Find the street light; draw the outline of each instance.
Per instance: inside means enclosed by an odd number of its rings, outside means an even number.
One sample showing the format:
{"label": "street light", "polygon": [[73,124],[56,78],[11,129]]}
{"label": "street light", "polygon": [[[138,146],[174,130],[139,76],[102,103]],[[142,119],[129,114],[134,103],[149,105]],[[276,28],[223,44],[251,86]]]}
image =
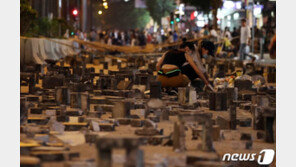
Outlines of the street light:
{"label": "street light", "polygon": [[100,11],[99,9],[98,14],[101,15],[102,13],[101,9]]}
{"label": "street light", "polygon": [[106,2],[104,2],[103,5],[105,9],[108,9],[108,3]]}
{"label": "street light", "polygon": [[75,16],[79,15],[77,14],[79,13],[77,9],[74,9],[72,12],[73,15]]}

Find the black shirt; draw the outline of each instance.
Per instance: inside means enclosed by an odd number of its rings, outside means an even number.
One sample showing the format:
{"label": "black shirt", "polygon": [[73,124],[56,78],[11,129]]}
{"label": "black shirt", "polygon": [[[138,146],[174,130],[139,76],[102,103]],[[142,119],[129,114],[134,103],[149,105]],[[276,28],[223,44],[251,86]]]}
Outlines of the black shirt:
{"label": "black shirt", "polygon": [[185,53],[186,52],[175,49],[172,49],[174,50],[169,50],[166,54],[162,64],[161,66],[165,64],[168,64],[175,65],[180,68],[181,68],[183,64],[187,61],[185,57]]}

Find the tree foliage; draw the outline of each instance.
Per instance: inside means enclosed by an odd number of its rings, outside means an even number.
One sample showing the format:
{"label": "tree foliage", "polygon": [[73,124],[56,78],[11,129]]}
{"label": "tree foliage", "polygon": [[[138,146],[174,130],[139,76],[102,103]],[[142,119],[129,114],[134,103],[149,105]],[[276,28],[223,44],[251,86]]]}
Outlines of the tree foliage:
{"label": "tree foliage", "polygon": [[157,22],[158,25],[161,25],[161,18],[166,16],[170,14],[175,8],[174,0],[146,0],[146,5],[150,15],[153,19],[153,20]]}
{"label": "tree foliage", "polygon": [[[57,19],[55,18],[51,20],[45,17],[38,17],[38,14],[36,10],[32,9],[28,0],[21,0],[20,7],[20,23],[21,35],[26,36],[32,37],[36,37],[40,36],[49,37],[60,38],[63,33],[68,29],[71,31],[74,29],[73,26],[63,19]],[[61,32],[62,34],[59,33]]]}
{"label": "tree foliage", "polygon": [[[111,1],[108,6],[109,6],[107,10],[101,9],[103,8],[100,9],[98,4],[94,2],[94,9],[96,9],[93,14],[95,18],[96,23],[95,21],[96,26],[99,26],[105,29],[110,29],[112,28],[124,30],[131,29],[139,28],[142,29],[146,26],[150,19],[148,11],[144,9],[139,9],[134,7],[134,1],[129,1],[127,2],[121,1],[119,2],[115,2],[111,3]],[[98,15],[98,10],[102,10],[103,11],[102,15]]]}
{"label": "tree foliage", "polygon": [[21,0],[20,5],[20,32],[21,34],[25,34],[28,30],[32,23],[33,22],[36,20],[37,16],[37,11],[33,9],[32,8],[27,0]]}

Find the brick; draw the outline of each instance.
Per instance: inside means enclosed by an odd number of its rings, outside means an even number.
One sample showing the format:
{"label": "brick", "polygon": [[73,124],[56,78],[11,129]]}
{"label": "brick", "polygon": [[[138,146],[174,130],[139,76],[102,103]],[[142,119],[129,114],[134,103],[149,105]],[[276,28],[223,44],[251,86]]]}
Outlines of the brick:
{"label": "brick", "polygon": [[41,108],[30,108],[29,110],[29,114],[37,114],[42,115],[43,113],[43,109]]}
{"label": "brick", "polygon": [[240,119],[239,121],[239,125],[242,127],[251,127],[252,123],[252,119],[251,118],[247,118],[245,119]]}
{"label": "brick", "polygon": [[150,98],[161,98],[161,83],[157,81],[153,81],[155,82],[150,82]]}
{"label": "brick", "polygon": [[220,129],[230,129],[230,121],[220,116],[219,115],[216,119],[216,124],[219,125]]}
{"label": "brick", "polygon": [[122,118],[129,117],[130,115],[130,109],[131,105],[130,102],[118,101],[114,103],[114,106],[112,110],[112,117],[115,118]]}
{"label": "brick", "polygon": [[42,80],[42,88],[47,89],[55,89],[56,86],[63,86],[64,84],[64,79],[65,79],[63,75],[57,75],[53,76],[45,76]]}
{"label": "brick", "polygon": [[219,141],[220,137],[220,129],[219,125],[213,125],[212,130],[212,137],[213,141]]}
{"label": "brick", "polygon": [[113,123],[99,123],[100,131],[114,131],[115,129],[115,127]]}
{"label": "brick", "polygon": [[209,109],[211,110],[220,111],[227,110],[227,93],[221,92],[211,92],[209,95]]}
{"label": "brick", "polygon": [[89,111],[89,105],[90,107],[89,98],[89,94],[86,92],[71,92],[71,97],[70,104],[71,108],[79,108],[83,110],[85,112]]}
{"label": "brick", "polygon": [[237,118],[236,107],[235,105],[231,105],[229,108],[230,122],[230,129],[235,130],[236,129],[237,121],[236,116]]}
{"label": "brick", "polygon": [[240,140],[252,140],[252,138],[251,134],[247,133],[242,133],[241,136]]}
{"label": "brick", "polygon": [[144,129],[139,129],[135,130],[135,134],[137,135],[144,136],[150,136],[159,135],[160,134],[158,130],[154,128],[142,128]]}
{"label": "brick", "polygon": [[131,126],[134,127],[142,127],[144,123],[144,120],[140,119],[132,119],[130,123]]}

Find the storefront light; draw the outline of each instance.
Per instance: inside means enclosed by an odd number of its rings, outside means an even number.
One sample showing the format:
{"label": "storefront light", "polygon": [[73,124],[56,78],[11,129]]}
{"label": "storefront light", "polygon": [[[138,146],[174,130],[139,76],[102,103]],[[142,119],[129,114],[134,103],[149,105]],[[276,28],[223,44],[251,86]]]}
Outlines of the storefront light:
{"label": "storefront light", "polygon": [[203,21],[197,21],[197,26],[200,27],[204,27],[205,26],[205,22]]}
{"label": "storefront light", "polygon": [[217,17],[218,19],[222,19],[224,17],[220,9],[218,9]]}
{"label": "storefront light", "polygon": [[204,20],[204,18],[202,14],[199,14],[197,17],[198,20]]}
{"label": "storefront light", "polygon": [[179,5],[179,13],[180,15],[184,15],[185,14],[184,11],[184,7],[185,5],[183,3]]}
{"label": "storefront light", "polygon": [[229,14],[227,17],[228,20],[231,20],[231,16]]}
{"label": "storefront light", "polygon": [[194,13],[194,17],[197,17],[198,13],[196,10]]}
{"label": "storefront light", "polygon": [[233,9],[235,7],[235,3],[232,1],[224,1],[223,6],[225,9]]}
{"label": "storefront light", "polygon": [[263,6],[261,5],[257,5],[254,7],[254,11],[253,12],[255,17],[259,17],[261,14]]}
{"label": "storefront light", "polygon": [[257,16],[261,14],[261,8],[255,8],[254,11],[254,15]]}
{"label": "storefront light", "polygon": [[239,13],[234,13],[233,18],[235,19],[233,20],[238,20],[239,18]]}
{"label": "storefront light", "polygon": [[212,18],[212,14],[211,13],[208,15],[211,20]]}
{"label": "storefront light", "polygon": [[241,2],[236,2],[235,5],[236,9],[241,9],[242,7]]}

